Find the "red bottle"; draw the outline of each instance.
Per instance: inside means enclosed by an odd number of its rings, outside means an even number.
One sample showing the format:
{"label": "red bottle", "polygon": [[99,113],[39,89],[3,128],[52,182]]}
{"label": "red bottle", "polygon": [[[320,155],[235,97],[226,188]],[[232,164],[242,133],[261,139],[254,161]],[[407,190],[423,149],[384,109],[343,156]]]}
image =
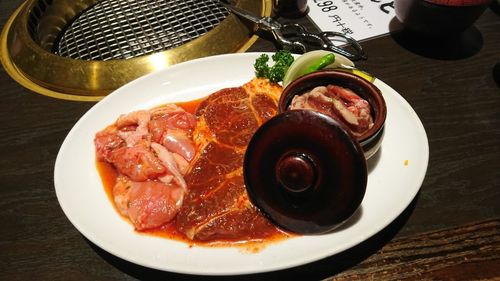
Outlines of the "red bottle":
{"label": "red bottle", "polygon": [[480,16],[488,6],[491,0],[394,0],[395,10],[397,19],[405,25],[408,29],[419,32],[435,34],[441,34],[460,33],[472,25]]}

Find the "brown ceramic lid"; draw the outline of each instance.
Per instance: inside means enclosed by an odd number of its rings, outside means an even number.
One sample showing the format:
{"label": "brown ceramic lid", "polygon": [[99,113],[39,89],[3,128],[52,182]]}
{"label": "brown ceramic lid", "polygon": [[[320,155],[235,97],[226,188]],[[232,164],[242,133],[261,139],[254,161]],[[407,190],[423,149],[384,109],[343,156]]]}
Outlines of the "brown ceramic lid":
{"label": "brown ceramic lid", "polygon": [[277,115],[260,127],[254,135],[247,148],[244,161],[244,175],[246,187],[251,201],[271,220],[279,226],[290,231],[303,234],[325,233],[332,230],[348,219],[358,208],[364,196],[367,182],[367,170],[363,151],[358,143],[342,124],[327,116],[311,110],[291,110]]}

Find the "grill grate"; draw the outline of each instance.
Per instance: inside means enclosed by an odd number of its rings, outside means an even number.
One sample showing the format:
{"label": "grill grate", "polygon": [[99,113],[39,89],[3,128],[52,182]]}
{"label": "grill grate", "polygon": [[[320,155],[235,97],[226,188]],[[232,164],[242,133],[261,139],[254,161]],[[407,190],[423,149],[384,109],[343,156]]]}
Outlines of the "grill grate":
{"label": "grill grate", "polygon": [[216,26],[228,15],[228,11],[216,0],[103,0],[82,13],[64,32],[54,51],[57,55],[69,57],[74,59],[95,60],[127,59],[170,49],[181,45],[201,36]]}

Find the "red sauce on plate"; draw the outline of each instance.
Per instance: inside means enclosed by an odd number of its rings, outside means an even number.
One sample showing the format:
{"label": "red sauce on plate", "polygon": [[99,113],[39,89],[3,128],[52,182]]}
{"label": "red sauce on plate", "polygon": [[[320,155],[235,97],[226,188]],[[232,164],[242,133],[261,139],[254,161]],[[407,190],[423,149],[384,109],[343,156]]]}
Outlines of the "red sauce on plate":
{"label": "red sauce on plate", "polygon": [[[252,253],[260,251],[266,244],[279,241],[294,236],[293,234],[288,233],[281,231],[277,228],[273,231],[269,232],[267,237],[262,238],[262,233],[259,237],[252,238],[252,233],[246,233],[244,237],[251,237],[250,239],[246,238],[230,240],[193,241],[186,237],[183,232],[179,231],[176,227],[176,219],[175,219],[169,223],[157,228],[136,232],[156,236],[179,241],[186,243],[191,246],[198,245],[214,247],[225,246],[239,246],[246,252],[250,252]],[[96,163],[96,167],[100,176],[106,193],[113,206],[116,208],[113,196],[113,188],[116,183],[118,173],[112,165],[106,162],[97,160]],[[189,113],[195,113],[198,106],[201,103],[202,99],[194,101],[175,103]],[[123,217],[127,222],[128,218]],[[258,233],[259,229],[256,229],[256,233]],[[118,210],[115,211],[119,214]]]}

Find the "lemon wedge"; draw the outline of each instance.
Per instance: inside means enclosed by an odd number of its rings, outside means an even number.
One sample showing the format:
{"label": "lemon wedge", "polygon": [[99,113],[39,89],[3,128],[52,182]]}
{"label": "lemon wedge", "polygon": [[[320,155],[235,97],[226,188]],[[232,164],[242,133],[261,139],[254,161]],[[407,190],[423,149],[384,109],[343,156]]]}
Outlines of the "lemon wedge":
{"label": "lemon wedge", "polygon": [[340,68],[335,68],[336,70],[341,71],[349,72],[356,75],[361,77],[370,82],[373,83],[376,78],[370,74],[356,68],[350,68],[338,67]]}
{"label": "lemon wedge", "polygon": [[[294,80],[314,70],[321,69],[331,68],[352,73],[361,76],[369,81],[373,81],[374,77],[360,70],[356,69],[353,62],[344,56],[324,50],[315,50],[303,54],[294,60],[288,69],[283,79],[283,86],[285,87]],[[332,53],[334,55],[334,59],[331,62],[331,57]],[[322,65],[329,61],[332,63],[326,65]]]}

